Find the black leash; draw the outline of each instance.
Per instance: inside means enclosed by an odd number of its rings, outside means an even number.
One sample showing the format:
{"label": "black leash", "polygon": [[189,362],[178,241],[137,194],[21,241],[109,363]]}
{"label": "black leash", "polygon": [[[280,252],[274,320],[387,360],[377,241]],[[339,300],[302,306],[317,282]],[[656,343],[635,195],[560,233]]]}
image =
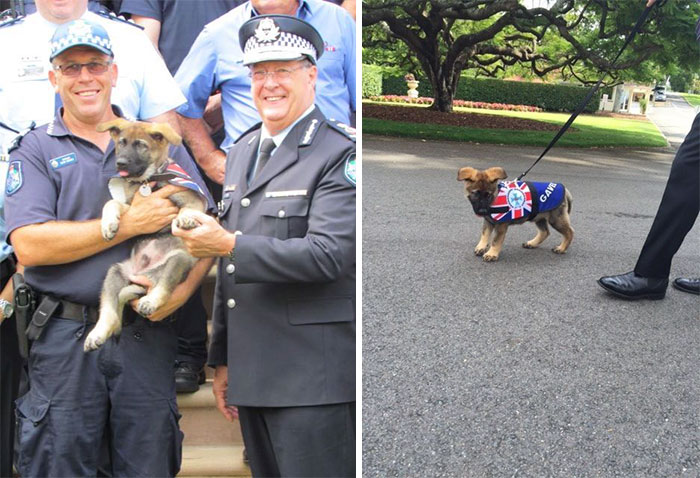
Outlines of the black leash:
{"label": "black leash", "polygon": [[[606,75],[604,74],[589,92],[581,103],[563,126],[558,132],[538,158],[527,170],[517,177],[516,181],[520,181],[547,153],[557,142],[568,129],[577,117],[584,109],[590,100],[600,87]],[[668,0],[659,0],[654,4],[645,8],[638,19],[636,24],[630,33],[624,44],[612,62],[611,67],[615,64],[623,52],[641,28],[651,10],[656,6],[661,7]]]}

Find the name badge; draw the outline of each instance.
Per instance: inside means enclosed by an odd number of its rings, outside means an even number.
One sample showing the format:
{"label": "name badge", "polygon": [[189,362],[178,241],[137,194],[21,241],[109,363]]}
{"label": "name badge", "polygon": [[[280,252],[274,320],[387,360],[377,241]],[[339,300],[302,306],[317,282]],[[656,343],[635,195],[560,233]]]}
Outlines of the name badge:
{"label": "name badge", "polygon": [[265,197],[268,198],[295,197],[307,197],[307,190],[289,190],[287,191],[269,191],[265,193]]}
{"label": "name badge", "polygon": [[66,166],[73,164],[77,162],[77,158],[75,153],[70,153],[59,157],[54,158],[49,161],[51,167],[55,170],[59,169]]}
{"label": "name badge", "polygon": [[21,56],[18,60],[17,64],[16,77],[18,81],[29,80],[45,80],[47,77],[47,72],[45,58],[33,55],[26,56]]}

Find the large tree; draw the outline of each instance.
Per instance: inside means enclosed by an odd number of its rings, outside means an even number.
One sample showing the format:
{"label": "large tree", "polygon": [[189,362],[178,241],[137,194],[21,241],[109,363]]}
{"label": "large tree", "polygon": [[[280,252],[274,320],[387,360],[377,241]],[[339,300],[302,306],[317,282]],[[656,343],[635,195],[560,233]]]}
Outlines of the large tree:
{"label": "large tree", "polygon": [[614,66],[612,61],[644,7],[644,0],[560,0],[543,2],[547,7],[526,7],[523,0],[364,0],[363,5],[363,47],[389,47],[385,51],[397,51],[396,42],[401,41],[398,51],[407,48],[413,54],[403,61],[407,66],[416,61],[430,82],[435,93],[433,108],[442,111],[450,111],[461,73],[466,69],[475,69],[480,75],[493,76],[513,65],[525,66],[536,75],[546,77],[554,72],[566,79],[573,78],[585,84],[595,82],[602,73],[609,73],[609,84],[628,79],[649,81],[666,69],[677,69],[677,64],[696,72],[700,64],[694,33],[695,21],[700,13],[700,6],[693,0],[673,0],[662,7],[654,8],[638,36]]}

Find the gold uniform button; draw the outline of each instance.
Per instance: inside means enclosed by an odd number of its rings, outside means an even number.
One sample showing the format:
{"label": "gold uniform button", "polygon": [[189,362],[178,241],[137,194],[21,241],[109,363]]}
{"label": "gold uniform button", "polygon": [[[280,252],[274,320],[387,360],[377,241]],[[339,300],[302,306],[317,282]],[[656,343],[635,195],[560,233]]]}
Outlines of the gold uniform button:
{"label": "gold uniform button", "polygon": [[234,299],[232,298],[231,298],[227,300],[227,307],[231,309],[235,307],[236,303]]}
{"label": "gold uniform button", "polygon": [[241,204],[242,207],[248,207],[250,204],[250,199],[246,197],[242,199],[240,204]]}
{"label": "gold uniform button", "polygon": [[226,272],[229,274],[233,274],[235,270],[235,268],[234,264],[228,264],[226,267]]}

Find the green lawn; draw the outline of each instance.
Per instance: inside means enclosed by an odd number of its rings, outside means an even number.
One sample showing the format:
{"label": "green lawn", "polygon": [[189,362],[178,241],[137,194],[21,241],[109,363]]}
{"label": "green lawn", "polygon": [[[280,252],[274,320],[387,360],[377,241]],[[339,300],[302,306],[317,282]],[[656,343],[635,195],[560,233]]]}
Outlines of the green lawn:
{"label": "green lawn", "polygon": [[[488,129],[475,129],[451,126],[390,121],[385,121],[373,118],[362,117],[362,133],[436,140],[540,146],[546,146],[556,133],[555,131],[527,131]],[[667,142],[652,122],[645,121],[587,115],[580,115],[572,125],[577,131],[569,131],[558,141],[557,145],[569,147],[659,147],[666,146]],[[536,113],[501,111],[464,108],[455,108],[455,111],[463,111],[523,118],[563,125],[569,117],[567,113]],[[421,107],[409,105],[400,105],[404,107]]]}
{"label": "green lawn", "polygon": [[681,93],[682,96],[687,100],[690,105],[695,107],[700,106],[700,95],[696,94]]}

